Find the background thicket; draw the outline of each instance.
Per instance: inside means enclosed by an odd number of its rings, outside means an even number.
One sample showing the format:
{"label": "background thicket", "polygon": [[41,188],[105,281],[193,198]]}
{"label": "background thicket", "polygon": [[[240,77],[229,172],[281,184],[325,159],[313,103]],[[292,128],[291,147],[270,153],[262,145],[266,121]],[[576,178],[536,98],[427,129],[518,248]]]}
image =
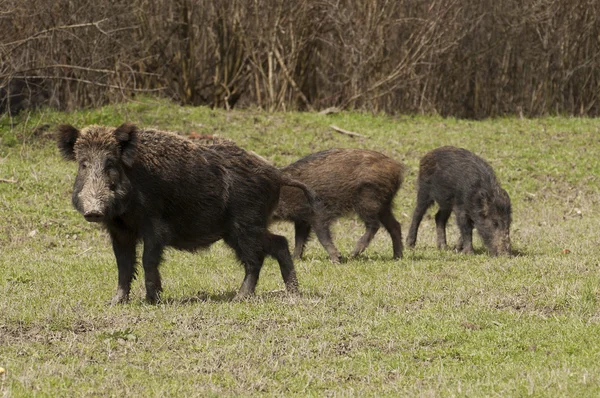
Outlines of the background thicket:
{"label": "background thicket", "polygon": [[0,2],[0,113],[44,103],[67,110],[118,101],[141,92],[154,92],[187,105],[209,105],[214,107],[255,106],[270,110],[308,110],[332,107],[394,113],[434,113],[471,118],[516,114],[531,116],[547,114],[600,115],[600,2],[596,0],[471,1],[467,0],[312,0],[295,1],[273,0],[121,0],[92,2],[80,0],[5,0]]}

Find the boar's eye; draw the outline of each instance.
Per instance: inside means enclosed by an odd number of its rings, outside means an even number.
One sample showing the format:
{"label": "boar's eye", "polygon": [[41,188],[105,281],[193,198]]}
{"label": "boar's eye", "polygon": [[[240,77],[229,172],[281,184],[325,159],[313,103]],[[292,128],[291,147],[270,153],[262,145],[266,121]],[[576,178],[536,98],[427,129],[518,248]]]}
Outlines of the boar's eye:
{"label": "boar's eye", "polygon": [[80,163],[80,169],[83,170],[87,169],[88,165],[88,162],[84,161]]}

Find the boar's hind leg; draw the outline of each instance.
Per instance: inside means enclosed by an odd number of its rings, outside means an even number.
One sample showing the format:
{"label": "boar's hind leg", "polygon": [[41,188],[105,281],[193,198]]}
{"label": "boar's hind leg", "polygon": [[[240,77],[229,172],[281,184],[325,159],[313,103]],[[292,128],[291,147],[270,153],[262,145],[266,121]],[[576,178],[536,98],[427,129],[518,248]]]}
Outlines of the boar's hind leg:
{"label": "boar's hind leg", "polygon": [[460,236],[456,248],[457,251],[461,251],[464,253],[473,253],[472,240],[473,223],[464,211],[458,209],[456,212],[457,223],[460,231]]}
{"label": "boar's hind leg", "polygon": [[111,304],[123,303],[128,301],[129,297],[131,283],[135,276],[136,248],[136,239],[135,234],[131,234],[127,232],[117,231],[111,231],[110,235],[118,269],[118,286],[115,296],[111,299]]}
{"label": "boar's hind leg", "polygon": [[441,208],[438,211],[435,216],[436,227],[437,241],[437,245],[438,249],[447,249],[446,228],[447,222],[452,212],[452,208],[439,207]]}
{"label": "boar's hind leg", "polygon": [[414,247],[417,239],[417,235],[418,229],[424,215],[429,207],[433,204],[433,200],[429,196],[429,190],[424,187],[420,187],[418,191],[417,198],[417,203],[413,215],[407,238],[407,247]]}
{"label": "boar's hind leg", "polygon": [[365,223],[366,231],[361,237],[358,242],[354,250],[351,255],[351,257],[356,257],[362,253],[368,246],[375,235],[379,229],[379,221],[370,221]]}
{"label": "boar's hind leg", "polygon": [[278,235],[272,234],[267,231],[265,242],[265,252],[277,260],[279,264],[283,280],[287,291],[294,294],[299,293],[298,282],[293,262],[290,253],[288,243],[285,237]]}
{"label": "boar's hind leg", "polygon": [[295,224],[295,238],[294,259],[301,259],[302,257],[305,245],[311,230],[310,224],[302,221],[296,221]]}
{"label": "boar's hind leg", "polygon": [[366,230],[359,240],[351,256],[355,257],[362,253],[366,249],[377,232],[379,228],[379,220],[378,216],[381,206],[381,195],[376,188],[369,184],[365,184],[360,187],[355,196],[353,206],[355,211],[365,224]]}
{"label": "boar's hind leg", "polygon": [[332,240],[329,222],[320,220],[316,220],[313,226],[318,239],[328,253],[329,256],[332,263],[340,263],[341,258],[339,253]]}
{"label": "boar's hind leg", "polygon": [[226,237],[225,241],[229,246],[233,248],[239,261],[243,264],[245,272],[245,276],[241,286],[236,295],[235,300],[241,300],[253,294],[259,278],[260,271],[264,262],[265,252],[263,245],[263,238],[267,229],[262,229],[259,231],[249,229],[243,230],[243,232],[232,237]]}
{"label": "boar's hind leg", "polygon": [[158,267],[161,261],[164,248],[161,244],[151,243],[145,241],[142,260],[145,276],[146,300],[150,303],[155,303],[160,299],[160,295],[162,288],[160,273]]}
{"label": "boar's hind leg", "polygon": [[391,238],[393,247],[393,258],[395,259],[402,258],[403,252],[402,236],[401,227],[400,223],[396,220],[391,210],[391,204],[383,208],[379,215],[379,219],[388,232]]}

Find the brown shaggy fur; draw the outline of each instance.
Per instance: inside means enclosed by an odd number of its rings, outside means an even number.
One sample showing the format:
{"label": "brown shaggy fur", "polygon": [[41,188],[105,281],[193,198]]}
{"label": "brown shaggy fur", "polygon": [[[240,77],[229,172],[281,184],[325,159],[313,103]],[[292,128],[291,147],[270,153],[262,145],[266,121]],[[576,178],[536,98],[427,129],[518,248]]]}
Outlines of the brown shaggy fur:
{"label": "brown shaggy fur", "polygon": [[356,213],[364,222],[367,230],[358,242],[352,254],[353,258],[364,251],[382,224],[392,237],[394,258],[400,258],[402,254],[402,245],[401,226],[392,214],[392,202],[403,181],[404,168],[402,164],[378,152],[358,149],[332,149],[309,155],[282,169],[283,173],[294,179],[304,183],[315,192],[321,203],[317,208],[311,207],[300,190],[292,188],[283,188],[275,216],[295,223],[296,242],[294,256],[299,259],[302,255],[305,243],[311,229],[314,229],[319,240],[327,251],[332,262],[340,262],[340,255],[331,238],[330,225],[335,219],[352,212]]}

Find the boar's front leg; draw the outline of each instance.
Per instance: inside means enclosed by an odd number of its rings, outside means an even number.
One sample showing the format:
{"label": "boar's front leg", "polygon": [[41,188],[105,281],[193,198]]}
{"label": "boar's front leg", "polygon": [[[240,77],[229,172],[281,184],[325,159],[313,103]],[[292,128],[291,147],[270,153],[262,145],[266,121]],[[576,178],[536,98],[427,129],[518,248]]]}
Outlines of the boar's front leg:
{"label": "boar's front leg", "polygon": [[456,209],[456,218],[460,233],[460,237],[457,244],[456,249],[457,251],[461,251],[464,253],[473,253],[472,240],[473,223],[469,217],[466,213],[464,209]]}
{"label": "boar's front leg", "polygon": [[417,195],[417,203],[415,209],[413,213],[412,219],[407,238],[406,243],[409,248],[414,248],[416,243],[418,230],[424,216],[429,207],[433,204],[433,200],[430,198],[429,193],[430,189],[429,186],[424,183],[420,183],[420,186]]}
{"label": "boar's front leg", "polygon": [[162,259],[162,255],[164,250],[164,245],[161,244],[150,239],[145,239],[142,260],[144,270],[146,293],[146,299],[149,303],[154,304],[159,301],[162,288],[160,273],[158,267]]}
{"label": "boar's front leg", "polygon": [[452,207],[442,207],[441,204],[439,210],[435,216],[436,229],[437,241],[437,245],[438,249],[447,249],[446,228],[447,222],[450,216],[452,211]]}
{"label": "boar's front leg", "polygon": [[333,243],[331,233],[330,226],[330,222],[327,220],[315,220],[313,224],[314,229],[318,239],[322,246],[324,247],[328,254],[332,263],[340,263],[341,259],[339,252]]}
{"label": "boar's front leg", "polygon": [[131,283],[135,276],[136,248],[136,237],[134,233],[127,231],[116,230],[118,231],[111,231],[110,235],[118,269],[118,286],[115,296],[111,299],[111,304],[115,304],[127,302],[129,297]]}
{"label": "boar's front leg", "polygon": [[370,243],[376,234],[379,229],[379,225],[378,221],[374,222],[370,221],[365,223],[366,230],[357,243],[356,246],[351,255],[353,258],[358,256],[363,253]]}

